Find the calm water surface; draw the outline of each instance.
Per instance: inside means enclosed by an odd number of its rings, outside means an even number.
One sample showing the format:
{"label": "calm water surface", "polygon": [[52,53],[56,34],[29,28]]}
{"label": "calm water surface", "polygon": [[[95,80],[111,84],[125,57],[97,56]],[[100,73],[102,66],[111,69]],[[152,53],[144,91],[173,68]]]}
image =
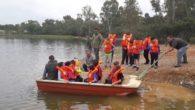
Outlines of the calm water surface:
{"label": "calm water surface", "polygon": [[136,94],[126,97],[110,97],[88,96],[78,96],[62,94],[44,93],[38,91],[36,85],[35,80],[42,76],[43,69],[47,61],[50,54],[54,55],[58,61],[66,61],[72,59],[75,57],[82,59],[84,55],[85,45],[81,42],[77,42],[58,40],[48,40],[26,39],[0,39],[0,104],[0,110],[65,110],[108,110],[112,109],[117,110],[195,110],[195,99],[194,92],[184,88],[171,85],[167,84],[159,84],[151,83],[143,84]]}

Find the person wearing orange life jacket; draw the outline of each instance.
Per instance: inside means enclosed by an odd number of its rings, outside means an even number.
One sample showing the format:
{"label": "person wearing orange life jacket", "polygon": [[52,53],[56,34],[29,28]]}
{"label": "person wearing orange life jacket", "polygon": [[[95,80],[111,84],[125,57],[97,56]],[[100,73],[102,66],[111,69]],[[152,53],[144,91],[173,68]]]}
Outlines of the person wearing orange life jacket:
{"label": "person wearing orange life jacket", "polygon": [[134,64],[134,60],[133,49],[133,42],[130,42],[128,46],[127,45],[129,59],[130,66],[132,66]]}
{"label": "person wearing orange life jacket", "polygon": [[[73,60],[72,59],[70,67],[72,68],[73,72],[76,77],[75,81],[78,82],[82,82],[83,80],[83,79],[79,74],[77,70],[77,67],[76,62],[77,61]],[[72,81],[74,81],[73,79]]]}
{"label": "person wearing orange life jacket", "polygon": [[69,81],[82,82],[83,79],[79,76],[81,75],[78,75],[78,72],[77,74],[73,68],[73,64],[72,66],[70,61],[66,61],[68,62],[65,62],[64,70],[68,75],[68,79]]}
{"label": "person wearing orange life jacket", "polygon": [[151,38],[152,37],[148,36],[144,39],[143,44],[143,46],[142,47],[144,51],[143,55],[145,59],[146,60],[144,64],[149,64],[150,60],[149,59],[149,43],[151,42]]}
{"label": "person wearing orange life jacket", "polygon": [[112,33],[111,42],[112,40],[112,42],[114,46],[116,42],[116,38],[118,36],[114,33]]}
{"label": "person wearing orange life jacket", "polygon": [[134,59],[134,64],[133,68],[136,68],[136,70],[139,70],[139,66],[140,62],[139,63],[140,56],[141,46],[139,42],[139,40],[134,40],[133,43],[133,48],[132,46],[133,50],[132,49],[133,53]]}
{"label": "person wearing orange life jacket", "polygon": [[105,68],[110,67],[111,69],[111,64],[112,50],[113,44],[111,42],[109,38],[108,37],[105,41],[104,46],[105,60]]}
{"label": "person wearing orange life jacket", "polygon": [[[151,38],[150,49],[151,61],[151,65],[153,65],[154,61],[155,61],[159,60],[158,59],[159,54],[158,56],[159,53],[159,47],[158,40],[155,38],[153,37]],[[158,62],[155,63],[155,67],[154,65],[153,67],[157,68],[158,66]]]}
{"label": "person wearing orange life jacket", "polygon": [[84,82],[93,83],[97,83],[99,81],[98,78],[98,68],[97,68],[93,65],[92,65],[89,67],[88,76],[84,81]]}
{"label": "person wearing orange life jacket", "polygon": [[118,61],[117,61],[115,62],[114,63],[114,64],[108,77],[105,81],[106,84],[110,84],[114,85],[118,84],[122,84],[122,83],[124,79],[124,77],[122,72],[123,68],[121,67]]}
{"label": "person wearing orange life jacket", "polygon": [[94,67],[98,69],[97,76],[98,74],[98,81],[101,80],[103,72],[103,71],[100,65],[102,64],[102,61],[94,60],[93,62],[93,66],[96,66]]}
{"label": "person wearing orange life jacket", "polygon": [[112,54],[111,63],[113,61],[114,53],[115,48],[116,38],[117,37],[115,33],[112,33],[112,35],[110,39],[110,40],[113,45],[112,50]]}
{"label": "person wearing orange life jacket", "polygon": [[127,47],[132,38],[131,39],[132,36],[129,32],[128,34],[124,34],[123,37],[121,47],[122,45],[122,59],[121,63],[123,66],[124,62],[125,61],[126,61],[126,65],[128,65],[128,52]]}
{"label": "person wearing orange life jacket", "polygon": [[62,62],[58,63],[58,67],[57,65],[56,67],[58,71],[58,80],[63,80],[68,81],[68,74],[65,72],[63,66],[64,68],[64,64],[65,63]]}

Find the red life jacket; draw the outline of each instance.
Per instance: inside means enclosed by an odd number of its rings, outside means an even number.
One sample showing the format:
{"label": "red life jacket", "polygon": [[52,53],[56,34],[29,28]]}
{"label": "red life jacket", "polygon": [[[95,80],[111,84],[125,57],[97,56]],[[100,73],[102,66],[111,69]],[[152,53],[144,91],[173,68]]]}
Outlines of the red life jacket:
{"label": "red life jacket", "polygon": [[129,45],[127,46],[128,52],[128,54],[132,54],[133,52],[133,45]]}
{"label": "red life jacket", "polygon": [[104,52],[107,53],[111,53],[112,51],[112,46],[114,46],[110,43],[106,43],[105,46]]}
{"label": "red life jacket", "polygon": [[128,39],[126,34],[123,35],[122,43],[121,44],[122,48],[127,48],[128,42],[129,44]]}
{"label": "red life jacket", "polygon": [[94,80],[94,73],[95,75],[98,71],[98,69],[96,68],[93,70],[88,72],[88,75],[87,82],[90,82]]}
{"label": "red life jacket", "polygon": [[66,72],[64,71],[62,67],[56,66],[58,67],[56,67],[59,72],[60,72],[61,78],[61,79],[68,80],[68,76]]}
{"label": "red life jacket", "polygon": [[146,37],[143,42],[143,46],[141,47],[145,50],[146,50],[148,45],[150,44],[151,40],[151,38],[150,37]]}
{"label": "red life jacket", "polygon": [[139,41],[135,40],[134,40],[133,45],[132,49],[133,47],[132,53],[135,54],[139,54],[140,53],[141,45],[140,47],[139,43],[136,43]]}
{"label": "red life jacket", "polygon": [[150,51],[150,52],[155,53],[159,52],[159,47],[158,40],[156,38],[154,41],[150,43],[151,50]]}
{"label": "red life jacket", "polygon": [[88,72],[88,75],[87,82],[90,82],[94,80],[94,76],[93,78],[94,74],[98,73],[97,74],[99,78],[98,80],[100,80],[102,76],[102,70],[100,66],[102,63],[100,60],[97,66],[96,66],[94,70]]}
{"label": "red life jacket", "polygon": [[68,78],[71,79],[76,79],[76,75],[74,74],[74,70],[70,67],[69,66],[65,66],[64,69],[67,74],[68,74]]}
{"label": "red life jacket", "polygon": [[113,83],[117,81],[118,81],[118,74],[122,72],[123,70],[122,66],[121,68],[116,71],[116,72],[112,74],[112,83]]}
{"label": "red life jacket", "polygon": [[112,44],[115,45],[116,41],[116,36],[117,38],[116,34],[113,34],[111,40]]}

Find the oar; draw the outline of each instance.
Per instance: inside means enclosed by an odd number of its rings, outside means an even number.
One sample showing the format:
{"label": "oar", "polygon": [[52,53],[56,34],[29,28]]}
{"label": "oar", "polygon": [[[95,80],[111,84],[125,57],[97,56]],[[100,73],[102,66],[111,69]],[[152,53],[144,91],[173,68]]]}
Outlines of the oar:
{"label": "oar", "polygon": [[150,68],[151,69],[155,64],[156,63],[160,60],[161,60],[163,56],[167,54],[169,51],[167,51],[163,53],[158,59],[159,60],[154,61],[152,65],[151,65],[141,73],[138,77],[138,79],[142,79],[148,72]]}

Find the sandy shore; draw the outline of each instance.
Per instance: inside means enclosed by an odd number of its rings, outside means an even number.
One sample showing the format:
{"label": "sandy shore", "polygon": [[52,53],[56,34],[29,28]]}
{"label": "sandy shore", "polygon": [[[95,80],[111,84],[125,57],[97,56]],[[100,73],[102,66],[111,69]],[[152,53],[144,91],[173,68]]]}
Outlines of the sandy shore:
{"label": "sandy shore", "polygon": [[[177,59],[176,58],[176,54],[177,50],[173,50],[175,51],[169,53],[162,57],[162,58],[159,62],[159,67],[156,69],[151,69],[149,70],[147,75],[144,77],[144,81],[165,83],[169,83],[179,85],[181,85],[195,90],[195,45],[190,45],[188,51],[188,64],[183,64],[182,67],[178,68],[174,68],[174,67],[176,64]],[[125,71],[124,69],[124,74],[134,74],[138,75],[143,72],[143,71],[149,67],[149,65],[144,65],[144,59],[142,54],[141,56],[140,67],[141,68],[137,71],[128,65],[124,65]],[[121,54],[122,56],[121,48],[116,46],[115,51],[114,61],[121,61]],[[161,54],[163,54],[169,47],[164,45],[161,45]],[[104,59],[103,54],[100,55],[103,57],[101,57],[102,61]],[[105,71],[108,72],[109,72],[109,70]]]}

